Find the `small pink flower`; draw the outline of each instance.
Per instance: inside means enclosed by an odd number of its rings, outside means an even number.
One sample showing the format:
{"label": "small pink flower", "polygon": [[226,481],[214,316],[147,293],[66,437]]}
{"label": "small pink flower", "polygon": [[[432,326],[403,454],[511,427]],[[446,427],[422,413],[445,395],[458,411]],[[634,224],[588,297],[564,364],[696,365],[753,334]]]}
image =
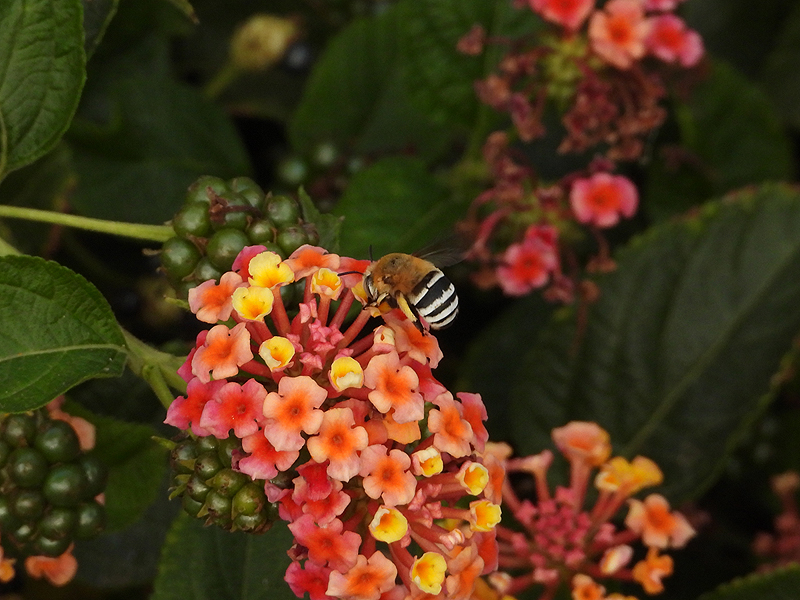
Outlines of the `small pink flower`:
{"label": "small pink flower", "polygon": [[651,20],[651,29],[646,41],[649,52],[665,62],[672,63],[678,62],[684,67],[694,66],[700,59],[704,51],[702,39],[698,33],[687,28],[683,20],[671,14],[657,16]]}
{"label": "small pink flower", "polygon": [[643,8],[639,0],[610,0],[602,10],[595,11],[590,20],[588,32],[591,46],[595,53],[612,65],[625,70],[646,53],[645,40],[649,31],[649,24],[645,17]]}
{"label": "small pink flower", "polygon": [[204,383],[210,382],[212,376],[216,380],[232,377],[238,374],[240,367],[254,358],[250,346],[250,335],[244,323],[240,323],[230,329],[224,325],[216,325],[209,331],[202,346],[198,347],[192,358],[192,373]]}
{"label": "small pink flower", "polygon": [[[558,266],[558,256],[555,243],[555,230],[549,226],[531,226],[528,231],[524,240],[520,243],[511,244],[504,254],[502,262],[497,271],[497,278],[500,286],[506,294],[517,296],[523,295],[546,284],[550,275]],[[553,235],[550,235],[552,229]]]}
{"label": "small pink flower", "polygon": [[531,9],[539,14],[545,19],[563,26],[568,29],[573,31],[578,29],[584,21],[594,6],[594,0],[528,0]]}
{"label": "small pink flower", "polygon": [[258,429],[258,423],[263,417],[262,409],[267,393],[264,387],[254,379],[250,379],[243,385],[233,382],[227,383],[218,390],[213,400],[205,404],[200,421],[200,427],[220,439],[227,438],[231,428],[237,437],[242,438],[254,434]]}
{"label": "small pink flower", "polygon": [[212,400],[220,389],[225,385],[225,381],[216,381],[205,383],[194,377],[188,384],[186,397],[180,396],[175,399],[168,408],[165,423],[181,429],[188,429],[191,423],[191,432],[198,436],[207,436],[209,432],[200,426],[201,415],[207,403]]}
{"label": "small pink flower", "polygon": [[638,194],[632,182],[625,177],[601,172],[575,181],[570,192],[570,203],[578,221],[585,223],[592,223],[599,227],[609,227],[615,225],[619,220],[620,215],[630,218],[635,212],[638,205]]}

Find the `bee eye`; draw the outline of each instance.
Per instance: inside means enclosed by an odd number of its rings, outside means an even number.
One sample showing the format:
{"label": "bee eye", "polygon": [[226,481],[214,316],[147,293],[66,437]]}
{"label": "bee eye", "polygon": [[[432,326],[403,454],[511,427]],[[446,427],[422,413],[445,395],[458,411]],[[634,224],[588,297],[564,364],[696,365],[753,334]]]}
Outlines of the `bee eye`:
{"label": "bee eye", "polygon": [[363,284],[364,289],[368,297],[373,298],[375,297],[375,291],[374,289],[372,276],[373,275],[369,274],[364,277]]}

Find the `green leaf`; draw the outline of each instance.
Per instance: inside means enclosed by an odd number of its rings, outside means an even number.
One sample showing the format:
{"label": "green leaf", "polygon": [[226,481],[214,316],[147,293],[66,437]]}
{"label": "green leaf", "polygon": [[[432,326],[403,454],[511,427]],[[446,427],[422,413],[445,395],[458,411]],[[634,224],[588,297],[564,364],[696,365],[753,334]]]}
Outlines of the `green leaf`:
{"label": "green leaf", "polygon": [[3,308],[0,326],[0,411],[15,412],[37,408],[81,382],[94,377],[117,377],[123,370],[126,354],[123,336],[109,306],[99,292],[82,277],[62,266],[38,258],[22,256],[0,258],[0,304]]}
{"label": "green leaf", "polygon": [[550,445],[550,430],[571,420],[594,420],[609,431],[615,452],[631,458],[639,453],[656,461],[665,473],[664,493],[676,500],[692,497],[711,481],[747,426],[770,398],[771,379],[800,328],[800,193],[788,186],[766,185],[707,205],[700,214],[681,222],[664,223],[631,243],[619,256],[617,271],[599,280],[600,297],[586,316],[558,316],[521,363],[522,376],[512,396],[512,421],[521,452],[537,452]]}
{"label": "green leaf", "polygon": [[80,0],[4,0],[0,5],[0,135],[0,180],[7,173],[32,162],[52,148],[65,132],[76,109],[85,78],[85,56],[83,48],[82,14]]}
{"label": "green leaf", "polygon": [[288,600],[296,598],[282,578],[290,561],[286,553],[292,543],[292,536],[284,523],[279,522],[269,531],[261,535],[227,532],[216,527],[203,527],[200,521],[183,514],[176,519],[165,546],[152,600],[216,600],[222,598],[230,600]]}
{"label": "green leaf", "polygon": [[398,27],[397,10],[391,9],[374,18],[356,20],[334,37],[314,67],[301,100],[289,124],[289,137],[294,150],[309,154],[317,143],[327,141],[357,153],[400,150],[411,146],[429,154],[442,148],[448,139],[444,129],[433,124],[410,104],[400,78],[397,45]]}
{"label": "green leaf", "polygon": [[713,195],[719,195],[742,186],[772,180],[783,180],[792,178],[794,168],[791,145],[769,100],[762,91],[727,64],[719,62],[714,64],[709,77],[695,88],[687,104],[678,105],[676,113],[680,130],[681,143],[689,153],[689,160],[675,168],[668,168],[664,161],[655,161],[649,173],[646,196],[657,217],[681,212]]}
{"label": "green leaf", "polygon": [[161,489],[167,466],[167,454],[165,449],[153,439],[157,432],[148,425],[124,422],[119,420],[94,414],[73,403],[64,407],[67,412],[86,419],[96,427],[96,444],[93,451],[109,469],[109,476],[105,494],[106,501],[105,505],[109,531],[119,530],[137,521],[148,506],[153,503]]}
{"label": "green leaf", "polygon": [[166,0],[182,13],[193,23],[197,24],[199,21],[197,16],[195,10],[192,5],[188,0]]}
{"label": "green leaf", "polygon": [[298,193],[299,202],[301,207],[303,220],[308,223],[314,224],[320,237],[319,245],[329,251],[334,253],[339,251],[340,238],[340,234],[342,223],[342,218],[329,214],[324,214],[319,211],[308,194],[301,188]]}
{"label": "green leaf", "polygon": [[341,253],[348,256],[365,256],[371,246],[376,257],[393,251],[412,252],[430,243],[455,222],[460,213],[459,207],[449,203],[446,189],[429,172],[421,160],[407,157],[390,157],[379,161],[354,176],[337,205],[335,213],[344,217],[341,241]]}
{"label": "green leaf", "polygon": [[117,11],[120,0],[82,0],[83,8],[83,25],[85,36],[84,45],[86,56],[90,58],[101,41],[110,23]]}
{"label": "green leaf", "polygon": [[510,2],[498,2],[494,0],[403,0],[399,3],[404,84],[411,94],[414,101],[435,121],[472,128],[478,117],[479,105],[473,86],[475,80],[485,77],[496,64],[506,48],[501,44],[491,45],[485,53],[478,57],[462,55],[456,48],[458,41],[476,24],[482,25],[489,36],[534,34],[541,23],[530,10],[515,9]]}
{"label": "green leaf", "polygon": [[762,78],[767,93],[781,116],[796,128],[800,128],[800,73],[797,67],[800,62],[800,5],[795,5],[793,10],[786,20],[776,39],[775,47],[767,58]]}
{"label": "green leaf", "polygon": [[800,589],[800,566],[795,564],[766,574],[757,574],[739,579],[724,585],[713,591],[700,596],[700,600],[792,600],[796,598]]}
{"label": "green leaf", "polygon": [[[84,96],[80,114],[67,137],[74,147],[74,164],[79,176],[79,184],[72,199],[76,208],[86,216],[139,223],[161,223],[171,218],[181,205],[187,188],[197,177],[207,174],[228,178],[247,174],[250,168],[241,140],[227,115],[195,89],[178,82],[169,76],[164,44],[149,41],[103,66]],[[103,113],[96,107],[106,107]]]}

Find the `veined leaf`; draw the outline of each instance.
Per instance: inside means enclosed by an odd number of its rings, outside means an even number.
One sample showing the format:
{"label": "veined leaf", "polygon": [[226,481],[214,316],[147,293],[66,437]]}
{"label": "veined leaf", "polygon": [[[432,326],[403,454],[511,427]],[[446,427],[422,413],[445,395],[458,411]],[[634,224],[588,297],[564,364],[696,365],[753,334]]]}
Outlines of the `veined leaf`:
{"label": "veined leaf", "polygon": [[744,578],[735,580],[701,596],[699,600],[790,600],[797,597],[797,593],[800,588],[800,568],[797,564],[769,573],[752,575]]}
{"label": "veined leaf", "polygon": [[81,276],[55,263],[28,256],[7,256],[0,259],[0,304],[3,308],[0,326],[0,412],[15,412],[34,409],[43,405],[82,381],[95,377],[120,376],[126,359],[125,343],[120,329],[109,306],[99,292]]}
{"label": "veined leaf", "polygon": [[33,162],[54,146],[67,128],[76,109],[85,78],[84,37],[82,27],[81,0],[4,0],[0,5],[0,179],[8,172]]}
{"label": "veined leaf", "polygon": [[657,226],[619,255],[617,271],[599,280],[601,296],[589,312],[585,328],[576,327],[575,315],[555,321],[521,363],[519,384],[512,397],[512,421],[521,452],[537,452],[550,445],[550,430],[571,420],[592,420],[608,430],[616,453],[631,457],[640,454],[655,460],[665,473],[664,492],[677,501],[696,495],[709,482],[736,443],[743,427],[758,414],[770,392],[770,381],[800,328],[800,194],[789,186],[767,185],[708,204],[698,216]]}
{"label": "veined leaf", "polygon": [[222,598],[229,600],[288,600],[296,598],[282,578],[290,561],[286,553],[292,542],[291,534],[283,522],[276,523],[272,529],[261,535],[228,532],[216,527],[203,527],[200,521],[183,514],[176,519],[164,545],[159,573],[156,579],[153,600],[216,600]]}

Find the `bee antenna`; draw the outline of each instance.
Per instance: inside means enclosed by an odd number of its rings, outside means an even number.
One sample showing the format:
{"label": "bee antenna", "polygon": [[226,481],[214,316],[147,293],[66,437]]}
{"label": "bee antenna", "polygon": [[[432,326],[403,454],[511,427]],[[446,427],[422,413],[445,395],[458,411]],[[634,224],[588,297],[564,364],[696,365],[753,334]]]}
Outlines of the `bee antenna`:
{"label": "bee antenna", "polygon": [[363,275],[363,273],[359,271],[345,271],[347,272],[338,273],[339,276],[343,276],[353,274]]}

